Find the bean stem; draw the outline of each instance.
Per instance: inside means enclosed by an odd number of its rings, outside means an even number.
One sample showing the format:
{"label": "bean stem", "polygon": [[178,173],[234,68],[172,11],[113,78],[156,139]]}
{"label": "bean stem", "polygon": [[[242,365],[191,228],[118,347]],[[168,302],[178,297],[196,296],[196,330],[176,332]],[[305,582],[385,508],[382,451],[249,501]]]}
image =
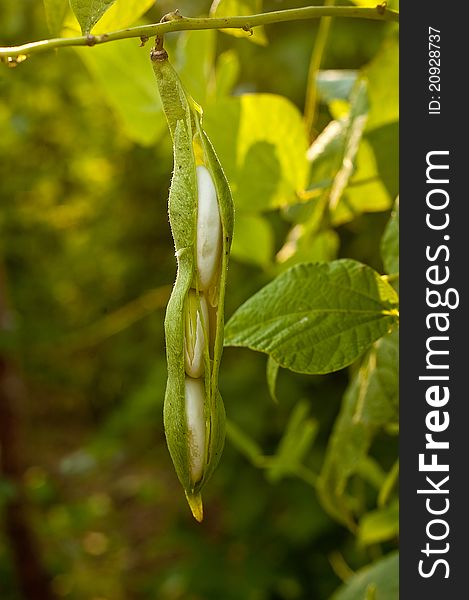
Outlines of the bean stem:
{"label": "bean stem", "polygon": [[193,30],[220,29],[241,29],[248,32],[259,26],[282,22],[330,17],[357,18],[393,22],[399,22],[399,13],[389,9],[383,3],[373,7],[327,6],[316,6],[274,11],[265,13],[245,16],[194,18],[182,16],[158,23],[133,27],[101,34],[72,37],[48,39],[9,47],[0,47],[0,59],[8,63],[14,64],[33,54],[63,47],[80,46],[93,46],[113,41],[131,38],[141,38],[142,42],[153,36],[160,36],[170,32]]}

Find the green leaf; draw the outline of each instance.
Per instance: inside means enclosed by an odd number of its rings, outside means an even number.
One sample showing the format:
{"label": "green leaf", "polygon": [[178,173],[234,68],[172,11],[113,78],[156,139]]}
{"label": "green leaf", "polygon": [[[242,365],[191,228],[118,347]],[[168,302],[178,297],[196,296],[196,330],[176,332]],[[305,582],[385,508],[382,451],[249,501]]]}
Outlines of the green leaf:
{"label": "green leaf", "polygon": [[68,0],[44,0],[44,5],[46,14],[46,18],[50,33],[55,36],[58,35],[61,29],[69,4]]}
{"label": "green leaf", "polygon": [[[365,133],[364,139],[371,147],[373,151],[376,163],[376,173],[382,181],[391,199],[394,200],[399,192],[399,121],[393,121]],[[357,172],[357,178],[364,175]]]}
{"label": "green leaf", "polygon": [[354,525],[353,514],[354,510],[353,501],[346,493],[347,482],[352,475],[362,472],[369,447],[378,427],[397,421],[398,415],[398,329],[376,341],[358,372],[351,382],[345,393],[340,413],[334,425],[334,429],[330,439],[318,485],[318,489],[322,503],[332,516],[353,529]]}
{"label": "green leaf", "polygon": [[[239,16],[257,14],[262,12],[263,4],[263,0],[214,0],[212,4],[210,12],[211,16],[222,17],[227,17],[235,15]],[[240,29],[222,29],[223,32],[236,37],[246,38],[255,43],[265,46],[267,43],[264,27],[255,27],[251,31],[247,32]]]}
{"label": "green leaf", "polygon": [[375,341],[390,330],[397,322],[397,295],[393,288],[387,283],[372,268],[352,260],[340,260],[329,263],[300,264],[283,273],[243,304],[231,318],[226,327],[225,346],[244,346],[269,354],[283,367],[299,372],[313,374],[323,374],[338,370],[352,363]]}
{"label": "green leaf", "polygon": [[229,95],[231,92],[238,78],[240,69],[240,65],[238,56],[236,52],[232,50],[227,50],[219,55],[216,66],[216,90],[215,90],[217,99],[220,99]]}
{"label": "green leaf", "polygon": [[274,247],[274,239],[272,230],[270,225],[266,219],[259,215],[253,215],[237,213],[236,217],[234,234],[231,252],[231,256],[238,261],[265,267],[269,265],[271,261]]}
{"label": "green leaf", "polygon": [[357,375],[359,386],[357,404],[353,421],[375,426],[382,426],[392,422],[398,422],[399,383],[399,330],[395,329],[394,331],[378,340],[374,345],[360,369]]}
{"label": "green leaf", "polygon": [[350,477],[359,470],[362,460],[366,455],[371,444],[372,434],[369,427],[361,422],[354,422],[353,418],[356,407],[358,394],[358,381],[355,377],[345,393],[340,413],[336,420],[332,434],[329,441],[323,466],[317,485],[318,492],[320,500],[324,507],[335,519],[354,530],[355,526],[353,515],[353,499],[346,494],[346,486]]}
{"label": "green leaf", "polygon": [[89,34],[92,28],[116,0],[70,0],[71,7],[80,25],[83,35]]}
{"label": "green leaf", "polygon": [[368,91],[370,106],[369,116],[367,126],[368,130],[399,120],[399,45],[396,37],[387,38],[382,48],[369,65],[364,70],[364,75],[368,81]]}
{"label": "green leaf", "polygon": [[269,391],[271,397],[274,402],[278,403],[278,400],[276,392],[276,386],[279,368],[280,368],[279,364],[269,355],[267,362],[266,371],[266,375]]}
{"label": "green leaf", "polygon": [[93,33],[103,33],[128,27],[137,21],[155,4],[155,0],[116,0],[113,4],[102,17],[93,29]]}
{"label": "green leaf", "polygon": [[396,600],[399,596],[399,553],[393,552],[375,563],[362,569],[355,574],[332,596],[330,600],[364,600],[367,596],[368,590],[373,587],[375,588],[374,596],[375,600]]}
{"label": "green leaf", "polygon": [[150,62],[134,40],[130,39],[110,44],[106,44],[94,47],[91,51],[87,48],[79,48],[77,51],[90,72],[99,84],[107,100],[118,116],[127,135],[136,142],[143,144],[151,144],[158,138],[165,129],[166,124],[161,105]]}
{"label": "green leaf", "polygon": [[279,444],[276,454],[272,457],[268,474],[269,479],[274,483],[285,477],[295,473],[313,444],[318,428],[318,423],[309,417],[309,404],[303,400],[296,405],[291,415],[284,434]]}
{"label": "green leaf", "polygon": [[322,196],[329,203],[332,223],[338,225],[353,219],[356,215],[366,211],[380,211],[389,208],[391,199],[379,176],[378,167],[373,149],[367,141],[362,138],[366,124],[368,112],[368,105],[365,81],[361,80],[355,87],[352,94],[349,114],[344,118],[329,123],[308,150],[308,158],[311,163],[310,184],[307,191]]}
{"label": "green leaf", "polygon": [[320,95],[323,102],[327,103],[333,100],[349,100],[352,91],[357,79],[358,74],[356,70],[322,70],[318,72],[317,80],[317,84]]}
{"label": "green leaf", "polygon": [[177,43],[175,60],[177,72],[184,86],[197,102],[205,106],[207,97],[214,83],[212,80],[215,55],[216,32],[213,30],[205,31],[193,31],[183,32],[179,35]]}
{"label": "green leaf", "polygon": [[396,202],[395,207],[386,228],[381,241],[381,254],[385,270],[389,274],[394,274],[399,273],[399,202],[397,199]]}
{"label": "green leaf", "polygon": [[368,545],[385,542],[396,538],[399,533],[399,502],[396,500],[388,506],[368,513],[360,520],[358,532],[358,539],[361,544]]}
{"label": "green leaf", "polygon": [[366,87],[365,82],[360,82],[357,87],[352,98],[350,114],[347,120],[344,135],[343,152],[341,158],[340,167],[335,175],[329,194],[329,203],[332,210],[336,208],[343,193],[354,171],[354,166],[355,160],[367,119],[368,113],[368,107]]}
{"label": "green leaf", "polygon": [[331,220],[333,225],[337,226],[350,221],[365,212],[379,212],[387,210],[391,207],[393,200],[379,175],[377,159],[372,146],[364,136],[361,141],[355,160],[355,171],[336,208],[332,211]]}
{"label": "green leaf", "polygon": [[312,227],[299,224],[294,227],[289,233],[286,241],[284,245],[277,254],[277,261],[282,271],[292,266],[301,262],[324,262],[334,260],[337,256],[339,245],[339,236],[334,230],[330,229],[319,231]]}
{"label": "green leaf", "polygon": [[296,106],[284,97],[267,94],[251,94],[222,100],[206,108],[204,115],[204,125],[213,142],[230,183],[236,208],[246,212],[258,212],[298,203],[297,192],[305,188],[308,166],[306,158],[307,140],[302,117]]}

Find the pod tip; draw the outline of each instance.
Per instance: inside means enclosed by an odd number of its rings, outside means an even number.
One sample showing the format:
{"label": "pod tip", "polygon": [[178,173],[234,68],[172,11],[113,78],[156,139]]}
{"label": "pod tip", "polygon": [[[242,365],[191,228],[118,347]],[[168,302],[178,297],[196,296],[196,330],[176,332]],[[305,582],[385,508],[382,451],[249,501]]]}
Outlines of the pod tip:
{"label": "pod tip", "polygon": [[186,492],[186,496],[189,506],[194,517],[199,523],[203,521],[203,508],[202,497],[200,493],[196,494],[191,494]]}

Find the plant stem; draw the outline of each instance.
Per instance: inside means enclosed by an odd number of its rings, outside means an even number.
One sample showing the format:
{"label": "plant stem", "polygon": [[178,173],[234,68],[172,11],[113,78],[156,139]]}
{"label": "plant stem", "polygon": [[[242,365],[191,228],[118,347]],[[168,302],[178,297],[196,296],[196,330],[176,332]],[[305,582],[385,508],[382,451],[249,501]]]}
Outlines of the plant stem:
{"label": "plant stem", "polygon": [[0,47],[0,59],[15,64],[19,58],[48,50],[72,46],[92,46],[112,41],[130,38],[141,38],[146,39],[150,37],[176,31],[235,28],[249,31],[255,27],[274,23],[328,17],[359,18],[395,22],[399,22],[399,13],[386,8],[382,4],[375,7],[370,7],[316,6],[276,11],[246,16],[196,18],[182,17],[159,23],[134,27],[97,35],[63,38],[57,38],[33,42],[11,47]]}
{"label": "plant stem", "polygon": [[[305,125],[311,142],[314,139],[313,130],[316,118],[317,108],[317,100],[318,96],[317,91],[317,78],[321,65],[322,59],[329,34],[331,19],[330,17],[324,17],[320,19],[318,31],[313,49],[309,68],[305,104]],[[326,0],[325,7],[330,7],[335,4],[335,0]]]}

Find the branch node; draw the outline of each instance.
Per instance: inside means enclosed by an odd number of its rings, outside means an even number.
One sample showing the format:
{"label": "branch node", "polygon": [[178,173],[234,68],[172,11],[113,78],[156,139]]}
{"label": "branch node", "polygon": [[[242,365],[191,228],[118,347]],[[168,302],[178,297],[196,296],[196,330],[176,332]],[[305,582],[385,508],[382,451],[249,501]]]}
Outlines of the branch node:
{"label": "branch node", "polygon": [[86,37],[86,45],[90,47],[94,46],[97,42],[97,40],[95,36],[91,34],[88,34]]}
{"label": "branch node", "polygon": [[378,14],[383,15],[385,14],[387,7],[387,1],[384,1],[382,2],[376,6],[376,7]]}
{"label": "branch node", "polygon": [[250,35],[251,36],[253,35],[253,31],[252,27],[248,24],[247,24],[242,27],[243,31],[248,32]]}
{"label": "branch node", "polygon": [[175,9],[177,10],[168,13],[162,17],[161,22],[162,23],[178,20],[182,19],[184,17],[180,14],[179,9]]}
{"label": "branch node", "polygon": [[151,50],[150,57],[153,62],[162,61],[166,60],[169,56],[163,46],[163,36],[158,35],[155,39],[155,46]]}

